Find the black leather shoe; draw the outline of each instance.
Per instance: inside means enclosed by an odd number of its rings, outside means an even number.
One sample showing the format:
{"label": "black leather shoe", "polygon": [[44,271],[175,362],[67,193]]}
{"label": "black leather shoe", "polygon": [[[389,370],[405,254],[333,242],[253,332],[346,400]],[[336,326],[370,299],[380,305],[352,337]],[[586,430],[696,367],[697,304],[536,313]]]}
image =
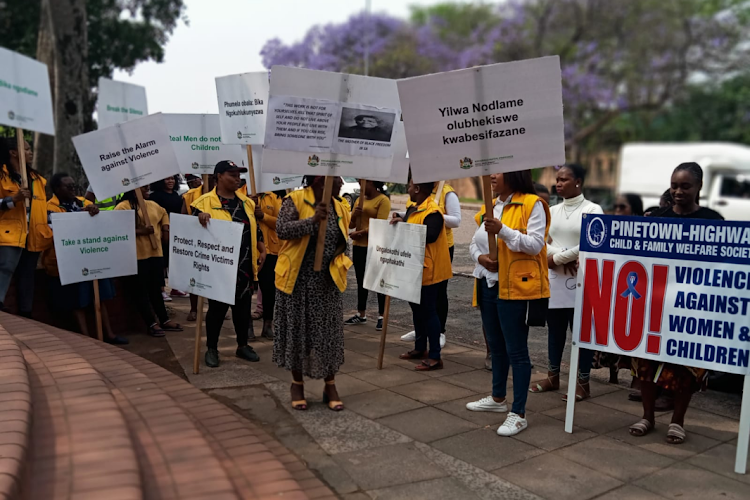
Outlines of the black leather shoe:
{"label": "black leather shoe", "polygon": [[209,348],[205,355],[205,364],[209,367],[218,367],[220,363],[219,358],[218,350]]}
{"label": "black leather shoe", "polygon": [[245,345],[247,346],[238,347],[236,351],[236,357],[252,362],[256,362],[261,361],[259,357],[252,347]]}

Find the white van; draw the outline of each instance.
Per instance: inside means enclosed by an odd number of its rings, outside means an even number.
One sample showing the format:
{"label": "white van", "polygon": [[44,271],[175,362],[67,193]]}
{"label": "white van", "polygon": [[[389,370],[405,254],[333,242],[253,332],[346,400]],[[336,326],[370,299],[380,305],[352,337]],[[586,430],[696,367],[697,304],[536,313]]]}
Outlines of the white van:
{"label": "white van", "polygon": [[704,170],[703,188],[701,194],[701,204],[717,211],[729,220],[750,220],[750,147],[738,144],[726,143],[632,143],[622,146],[619,159],[617,193],[635,193],[641,195],[645,208],[657,205],[663,192],[670,187],[671,173],[678,164],[686,162],[697,162]]}

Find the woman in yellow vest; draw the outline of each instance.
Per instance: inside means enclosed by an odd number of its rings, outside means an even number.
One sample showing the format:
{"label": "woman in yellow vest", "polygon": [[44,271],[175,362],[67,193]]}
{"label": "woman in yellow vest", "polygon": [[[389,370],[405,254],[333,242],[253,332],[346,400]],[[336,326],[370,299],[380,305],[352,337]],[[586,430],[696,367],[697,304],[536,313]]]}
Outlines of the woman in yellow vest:
{"label": "woman in yellow vest", "polygon": [[[15,273],[19,315],[26,317],[31,317],[34,294],[35,273],[41,252],[52,245],[51,230],[47,223],[46,179],[30,167],[33,157],[31,146],[24,140],[28,189],[23,189],[20,171],[20,158],[17,145],[17,138],[4,138],[0,147],[0,221],[0,309],[5,299],[11,278]],[[25,230],[24,217],[28,217],[28,232]],[[25,199],[30,199],[28,213],[25,207]]]}
{"label": "woman in yellow vest", "polygon": [[[49,293],[52,305],[52,310],[56,313],[68,314],[72,311],[80,330],[83,335],[90,336],[86,314],[86,308],[94,304],[94,291],[92,281],[87,281],[65,285],[61,285],[55,249],[53,245],[44,251],[41,259],[48,277]],[[53,194],[47,205],[48,216],[54,213],[79,212],[88,212],[92,217],[98,214],[100,210],[98,206],[85,199],[75,195],[75,184],[73,178],[67,173],[60,172],[53,175],[50,181],[50,187]],[[111,279],[99,279],[98,284],[100,296],[102,322],[105,342],[118,345],[129,344],[128,339],[114,334],[110,322],[106,305],[106,301],[113,299],[115,295],[114,285]],[[54,227],[50,216],[49,227]]]}
{"label": "woman in yellow vest", "polygon": [[[461,222],[461,211],[460,202],[457,194],[449,184],[443,182],[443,187],[440,193],[436,192],[441,182],[436,182],[432,191],[432,196],[434,200],[438,205],[443,215],[449,249],[450,258],[451,264],[454,256],[454,238],[452,229],[459,227]],[[447,279],[442,285],[437,300],[437,309],[441,324],[441,331],[440,340],[441,346],[444,346],[446,341],[446,327],[449,305],[447,290],[449,281]],[[405,341],[413,341],[415,338],[415,331],[412,331],[400,337]],[[411,202],[407,202],[407,208],[410,206]]]}
{"label": "woman in yellow vest", "polygon": [[[331,199],[323,199],[325,177],[306,176],[303,181],[305,189],[294,191],[284,198],[276,223],[276,229],[281,245],[275,270],[276,278],[276,303],[274,315],[274,345],[273,362],[292,372],[291,400],[293,409],[306,410],[303,376],[325,380],[324,400],[331,410],[339,411],[343,409],[335,384],[335,375],[344,361],[343,308],[342,295],[346,288],[347,271],[353,265],[346,252],[350,214],[336,198],[344,181],[335,177]],[[319,223],[327,218],[322,266],[320,273],[313,271]]]}
{"label": "woman in yellow vest", "polygon": [[449,246],[442,212],[431,195],[433,183],[415,184],[410,177],[408,187],[408,193],[413,203],[404,214],[394,214],[391,224],[402,222],[414,224],[423,224],[427,226],[425,255],[420,304],[410,303],[413,315],[413,321],[416,333],[415,338],[415,349],[401,355],[400,359],[422,359],[422,362],[414,368],[419,371],[429,371],[443,368],[440,339],[441,325],[437,309],[438,296],[443,288],[443,284],[452,277],[452,268],[450,259]]}
{"label": "woman in yellow vest", "polygon": [[235,301],[233,306],[212,299],[208,300],[209,306],[206,317],[207,351],[205,357],[206,366],[219,367],[218,342],[221,329],[229,307],[232,307],[232,319],[235,330],[237,343],[236,356],[247,361],[255,362],[259,361],[259,357],[252,347],[248,346],[248,337],[252,331],[251,310],[253,288],[258,275],[258,269],[264,265],[266,253],[262,234],[258,227],[255,215],[255,203],[240,192],[240,174],[247,172],[246,168],[238,166],[234,162],[225,160],[216,164],[214,172],[216,179],[216,188],[201,197],[192,204],[193,214],[197,215],[202,226],[207,227],[211,219],[238,222],[243,226],[235,290]]}
{"label": "woman in yellow vest", "polygon": [[273,324],[275,301],[275,268],[281,246],[276,230],[277,218],[286,192],[283,190],[278,191],[262,193],[257,197],[255,215],[262,232],[267,253],[265,263],[259,272],[258,280],[261,298],[263,326],[261,336],[268,339],[274,339]]}
{"label": "woman in yellow vest", "polygon": [[[182,331],[182,327],[177,323],[170,321],[164,303],[161,292],[164,285],[162,240],[169,242],[169,219],[166,211],[156,203],[148,199],[149,195],[149,189],[147,185],[140,188],[145,202],[148,216],[151,226],[146,227],[137,199],[135,191],[124,192],[123,201],[116,206],[114,210],[133,210],[136,229],[137,274],[126,278],[125,282],[131,301],[135,303],[138,311],[147,327],[147,334],[156,337],[163,337],[166,331]],[[156,248],[152,247],[150,235],[155,235],[157,243]]]}
{"label": "woman in yellow vest", "polygon": [[[355,325],[367,322],[366,313],[366,308],[368,296],[368,290],[364,288],[364,279],[368,242],[369,222],[371,218],[387,220],[390,214],[391,206],[390,199],[383,192],[384,182],[368,181],[363,195],[364,199],[362,209],[357,202],[350,224],[350,230],[361,226],[360,230],[353,231],[350,236],[353,241],[352,253],[358,289],[358,299],[357,314],[346,320],[344,324]],[[378,318],[375,330],[381,331],[383,327],[383,318],[385,299],[384,294],[377,294],[378,306]]]}
{"label": "woman in yellow vest", "polygon": [[[469,411],[507,412],[506,390],[509,368],[513,367],[513,405],[506,419],[496,432],[502,436],[512,436],[527,428],[526,403],[531,374],[531,365],[528,349],[528,315],[545,309],[545,302],[549,297],[549,284],[545,243],[548,235],[550,218],[548,206],[535,193],[530,170],[492,175],[492,189],[498,196],[494,206],[494,218],[486,217],[475,234],[472,244],[472,258],[487,271],[479,281],[478,297],[482,304],[480,311],[491,352],[493,379],[492,395],[466,405]],[[497,238],[497,256],[476,250],[489,248],[488,237]]]}

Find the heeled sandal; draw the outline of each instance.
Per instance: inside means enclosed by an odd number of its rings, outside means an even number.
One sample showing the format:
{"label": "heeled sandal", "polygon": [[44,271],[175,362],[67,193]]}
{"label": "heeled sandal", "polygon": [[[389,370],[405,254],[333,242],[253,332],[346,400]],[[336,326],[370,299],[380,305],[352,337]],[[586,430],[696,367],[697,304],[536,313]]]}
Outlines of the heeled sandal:
{"label": "heeled sandal", "polygon": [[[336,412],[341,411],[345,408],[342,401],[336,401],[329,398],[328,394],[324,389],[323,398],[323,403],[328,405],[329,409]],[[335,385],[335,380],[325,382],[326,385]]]}
{"label": "heeled sandal", "polygon": [[[590,386],[588,381],[582,382],[578,378],[575,394],[575,398],[576,402],[579,402],[589,398],[590,396]],[[567,402],[568,398],[567,393],[561,398],[563,402]]]}
{"label": "heeled sandal", "polygon": [[539,393],[551,391],[555,391],[559,390],[560,384],[560,374],[548,372],[547,378],[539,382],[535,383],[529,388],[529,392],[534,393]]}
{"label": "heeled sandal", "polygon": [[[308,409],[307,402],[304,398],[300,400],[292,400],[291,402],[292,408],[296,410],[303,411]],[[304,387],[304,382],[300,382],[293,380],[292,382],[293,386],[298,385]]]}

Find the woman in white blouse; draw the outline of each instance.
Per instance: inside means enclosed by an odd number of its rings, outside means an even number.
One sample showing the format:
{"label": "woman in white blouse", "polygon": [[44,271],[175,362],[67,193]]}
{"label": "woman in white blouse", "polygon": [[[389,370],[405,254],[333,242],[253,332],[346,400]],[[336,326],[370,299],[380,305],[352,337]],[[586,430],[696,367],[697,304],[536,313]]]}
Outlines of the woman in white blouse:
{"label": "woman in white blouse", "polygon": [[[465,406],[471,411],[508,412],[509,408],[506,397],[509,368],[513,368],[513,402],[505,422],[498,428],[497,433],[502,436],[512,436],[527,428],[526,410],[527,390],[531,375],[531,365],[528,349],[528,331],[527,315],[532,301],[547,301],[549,294],[545,243],[550,221],[547,205],[535,193],[530,171],[492,174],[492,189],[498,196],[493,209],[493,216],[485,218],[475,233],[470,246],[471,255],[476,264],[474,275],[477,279],[477,292],[483,324],[491,353],[492,365],[492,394]],[[497,251],[494,255],[489,252],[489,237],[497,238]]]}
{"label": "woman in white blouse", "polygon": [[[547,319],[548,327],[548,354],[549,358],[548,375],[546,379],[532,385],[530,391],[536,393],[559,389],[561,363],[566,341],[568,328],[572,329],[575,301],[580,235],[583,214],[603,214],[600,206],[584,198],[582,191],[586,170],[579,164],[568,164],[558,169],[556,184],[557,194],[563,198],[563,202],[550,208],[551,220],[547,249],[550,283],[550,299]],[[580,349],[580,355],[576,401],[590,397],[589,380],[594,351]]]}

